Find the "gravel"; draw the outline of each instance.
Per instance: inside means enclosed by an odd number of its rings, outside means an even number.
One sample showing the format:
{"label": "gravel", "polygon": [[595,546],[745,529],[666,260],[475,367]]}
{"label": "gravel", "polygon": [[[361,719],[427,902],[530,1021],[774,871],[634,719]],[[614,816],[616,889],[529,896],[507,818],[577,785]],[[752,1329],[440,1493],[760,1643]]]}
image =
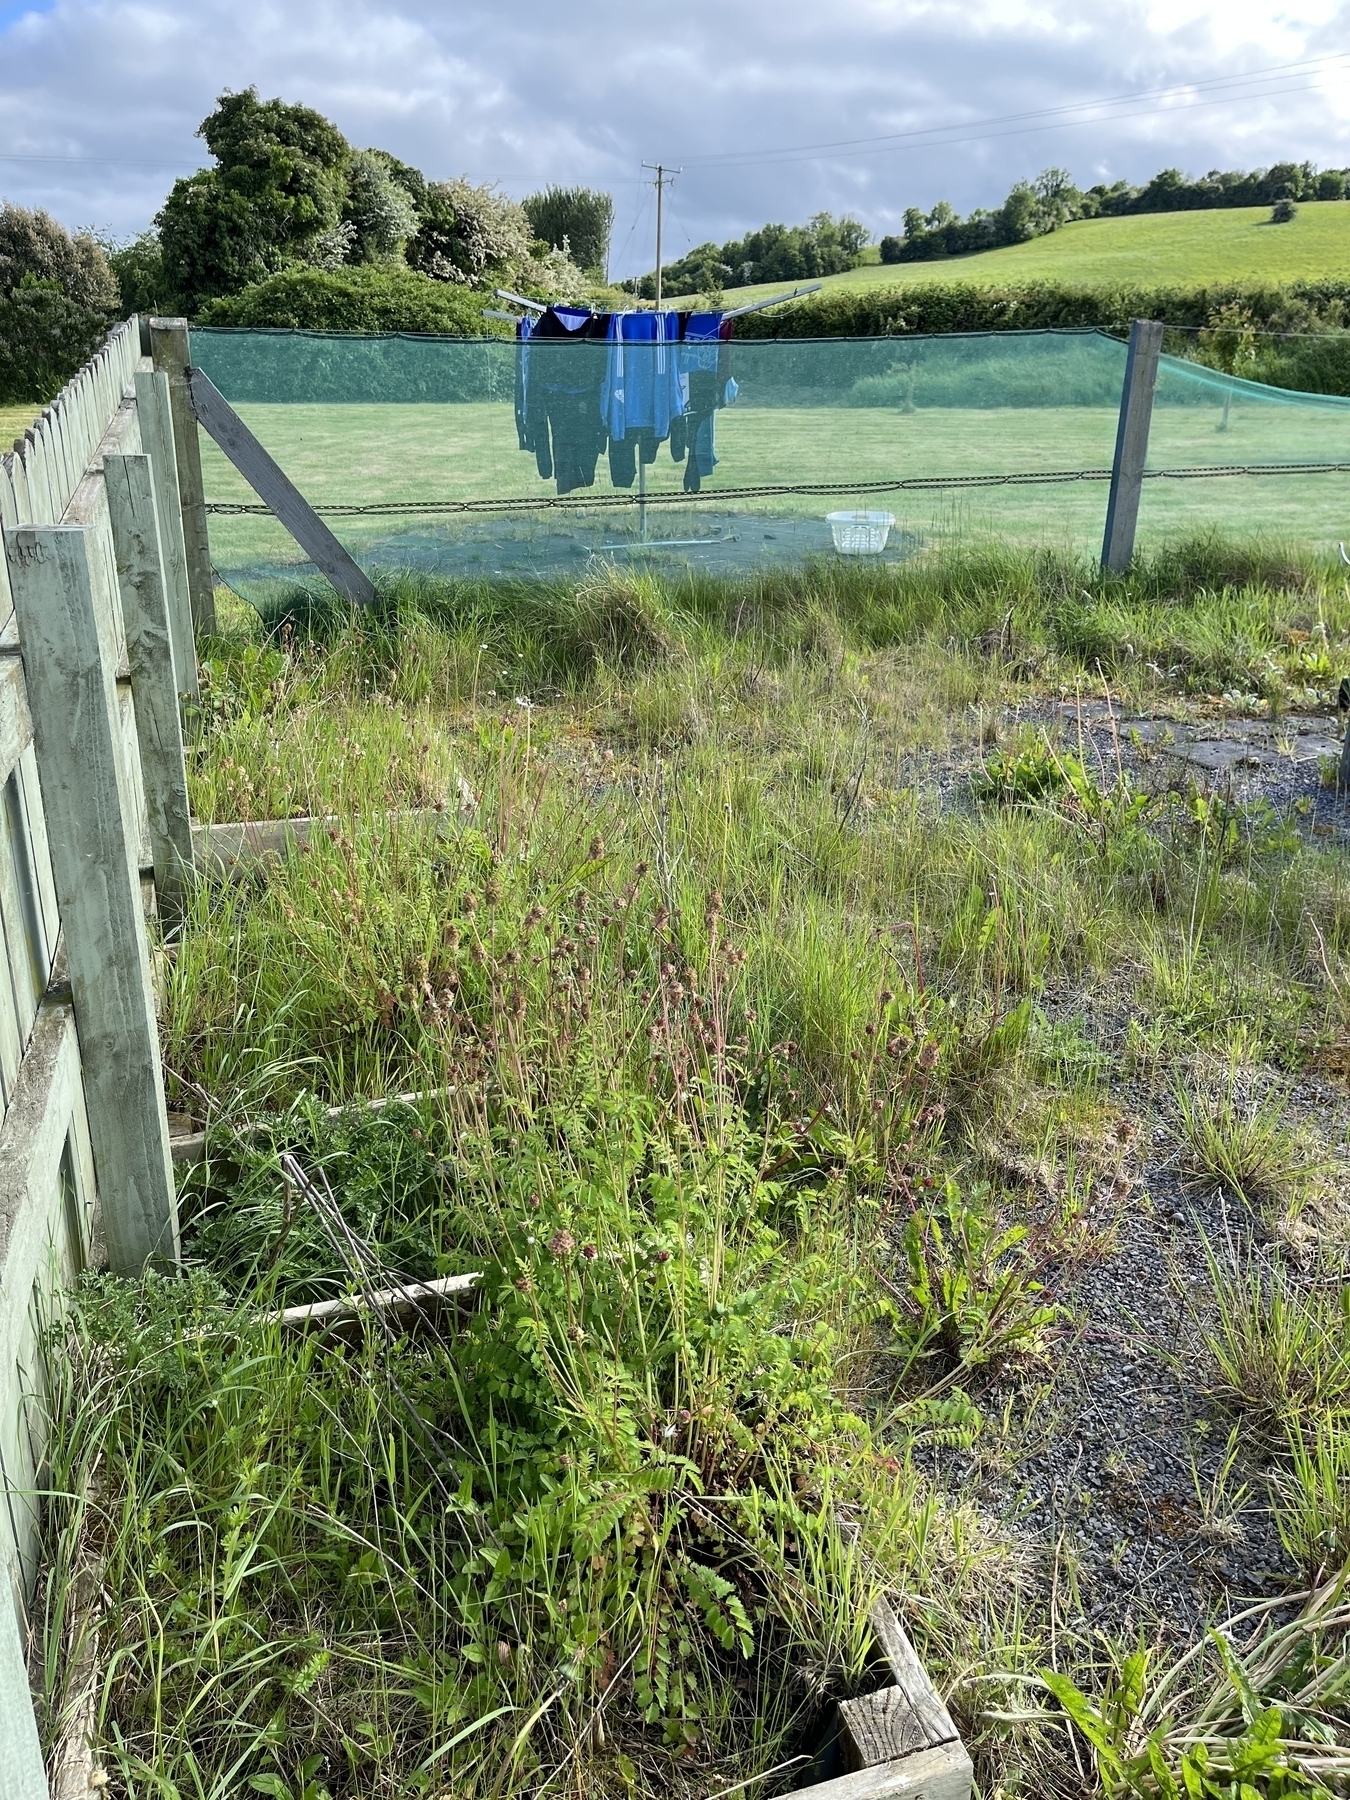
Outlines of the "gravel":
{"label": "gravel", "polygon": [[[1137,1126],[1127,1170],[1133,1186],[1098,1254],[1046,1274],[1046,1287],[1071,1317],[1049,1368],[974,1381],[971,1394],[992,1421],[1012,1401],[1011,1438],[966,1452],[930,1451],[933,1474],[954,1497],[977,1500],[1028,1553],[1044,1595],[1058,1558],[1061,1624],[1130,1640],[1143,1631],[1179,1645],[1250,1598],[1286,1591],[1299,1575],[1282,1546],[1268,1505],[1271,1445],[1217,1400],[1203,1331],[1214,1310],[1207,1245],[1224,1264],[1268,1247],[1268,1226],[1220,1190],[1183,1183],[1165,1097],[1121,1076],[1117,1054],[1128,1009],[1074,992],[1043,997],[1045,1015],[1088,1032],[1115,1071],[1109,1097]],[[1324,785],[1322,766],[1341,749],[1335,716],[1301,715],[1272,723],[1180,703],[1166,716],[1123,715],[1102,701],[1009,709],[997,720],[997,739],[1006,745],[1018,726],[1036,726],[1078,753],[1105,788],[1123,771],[1139,790],[1197,787],[1247,809],[1267,809],[1319,849],[1350,847],[1350,797]],[[1350,1149],[1350,1098],[1344,1085],[1313,1072],[1288,1084],[1289,1120],[1314,1124],[1324,1142]],[[988,753],[971,742],[939,758],[907,758],[906,775],[940,808],[972,807],[971,779]],[[1238,1446],[1227,1476],[1220,1475],[1234,1429]]]}

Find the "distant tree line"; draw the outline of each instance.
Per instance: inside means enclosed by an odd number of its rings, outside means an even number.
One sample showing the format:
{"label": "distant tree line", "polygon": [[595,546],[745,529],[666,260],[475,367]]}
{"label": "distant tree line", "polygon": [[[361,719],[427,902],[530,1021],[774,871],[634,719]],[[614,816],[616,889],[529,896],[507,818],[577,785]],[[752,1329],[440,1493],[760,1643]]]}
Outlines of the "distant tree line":
{"label": "distant tree line", "polygon": [[[770,223],[742,238],[717,245],[708,241],[677,261],[662,265],[662,293],[673,296],[699,293],[711,297],[725,289],[767,282],[794,282],[839,273],[856,266],[872,235],[861,222],[847,215],[838,219],[823,211],[801,227]],[[635,294],[649,299],[655,296],[655,271],[626,283]]]}
{"label": "distant tree line", "polygon": [[944,199],[926,213],[916,206],[905,210],[903,236],[883,236],[879,247],[883,264],[930,260],[1020,243],[1051,231],[1072,220],[1108,216],[1269,205],[1280,206],[1286,218],[1290,204],[1309,199],[1337,200],[1346,199],[1350,170],[1316,170],[1311,163],[1282,163],[1254,171],[1214,171],[1192,180],[1175,169],[1164,169],[1142,186],[1136,188],[1123,181],[1079,190],[1068,171],[1050,167],[1032,181],[1017,181],[1000,208],[975,210],[963,220]]}

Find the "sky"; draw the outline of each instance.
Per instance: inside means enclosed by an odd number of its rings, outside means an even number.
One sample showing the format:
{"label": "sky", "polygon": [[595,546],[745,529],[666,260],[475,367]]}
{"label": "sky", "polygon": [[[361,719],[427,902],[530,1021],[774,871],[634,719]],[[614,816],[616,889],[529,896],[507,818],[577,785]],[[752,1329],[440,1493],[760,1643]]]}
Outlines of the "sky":
{"label": "sky", "polygon": [[1081,186],[1122,178],[1139,183],[1165,165],[1193,173],[1307,158],[1320,166],[1350,167],[1350,0],[1295,0],[1284,8],[1226,0],[817,0],[696,0],[639,8],[582,0],[212,0],[0,0],[0,198],[50,211],[65,224],[126,237],[148,226],[172,181],[209,161],[194,131],[221,91],[247,87],[319,108],[358,146],[381,146],[436,178],[465,174],[520,197],[552,182],[607,188],[616,198],[611,274],[622,276],[652,267],[654,211],[647,161],[680,167],[666,203],[665,260],[709,239],[720,242],[773,219],[795,224],[822,210],[859,216],[876,236],[899,229],[904,208],[947,199],[960,211],[999,203],[1014,180],[1053,164],[1068,168]]}

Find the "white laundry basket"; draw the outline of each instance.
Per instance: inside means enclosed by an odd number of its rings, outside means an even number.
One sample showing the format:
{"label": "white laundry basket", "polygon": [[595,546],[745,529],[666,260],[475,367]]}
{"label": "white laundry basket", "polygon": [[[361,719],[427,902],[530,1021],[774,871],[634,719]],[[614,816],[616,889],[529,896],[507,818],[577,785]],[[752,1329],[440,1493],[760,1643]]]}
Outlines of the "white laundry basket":
{"label": "white laundry basket", "polygon": [[826,515],[831,528],[835,551],[845,555],[878,554],[884,550],[891,529],[896,523],[893,513],[881,511],[839,511]]}

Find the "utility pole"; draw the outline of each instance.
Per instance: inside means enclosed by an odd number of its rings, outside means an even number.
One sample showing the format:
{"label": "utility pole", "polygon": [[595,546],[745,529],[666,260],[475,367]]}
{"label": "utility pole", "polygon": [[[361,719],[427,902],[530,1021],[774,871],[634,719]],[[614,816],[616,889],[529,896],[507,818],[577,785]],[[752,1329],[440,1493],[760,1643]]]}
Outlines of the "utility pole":
{"label": "utility pole", "polygon": [[[663,209],[664,188],[682,171],[678,168],[672,169],[660,163],[653,164],[643,162],[642,167],[653,171],[656,200],[656,264],[654,310],[659,314],[662,301]],[[648,541],[648,526],[646,492],[646,466],[639,449],[638,458],[639,509],[640,542],[644,544]],[[658,366],[660,366],[663,352],[657,349]]]}
{"label": "utility pole", "polygon": [[662,297],[663,199],[665,185],[673,183],[674,177],[683,171],[679,168],[671,169],[659,163],[653,164],[644,162],[641,167],[653,170],[655,175],[654,185],[656,196],[656,245],[655,310],[660,311]]}

